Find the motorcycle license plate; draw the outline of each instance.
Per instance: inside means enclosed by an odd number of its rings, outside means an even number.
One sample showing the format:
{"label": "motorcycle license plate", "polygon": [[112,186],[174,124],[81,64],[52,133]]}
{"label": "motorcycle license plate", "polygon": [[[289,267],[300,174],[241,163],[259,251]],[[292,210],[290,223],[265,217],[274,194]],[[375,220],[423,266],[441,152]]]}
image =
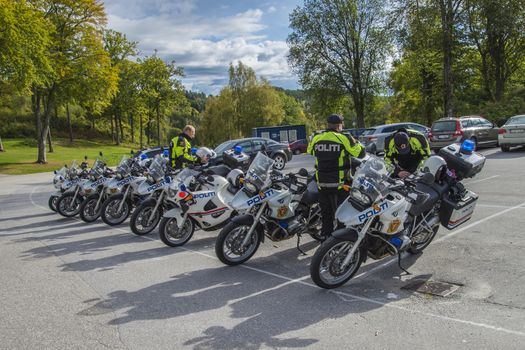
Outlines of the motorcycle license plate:
{"label": "motorcycle license plate", "polygon": [[446,139],[450,137],[447,135],[438,135],[438,139]]}
{"label": "motorcycle license plate", "polygon": [[524,131],[524,129],[512,129],[511,128],[510,133],[523,133]]}

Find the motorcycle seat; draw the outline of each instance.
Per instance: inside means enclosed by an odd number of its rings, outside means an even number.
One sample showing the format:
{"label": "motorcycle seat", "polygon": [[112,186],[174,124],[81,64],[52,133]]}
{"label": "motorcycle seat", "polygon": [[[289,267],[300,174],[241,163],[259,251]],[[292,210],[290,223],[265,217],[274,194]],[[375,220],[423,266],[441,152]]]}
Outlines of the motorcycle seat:
{"label": "motorcycle seat", "polygon": [[207,173],[211,175],[216,175],[224,177],[228,176],[227,175],[231,170],[228,166],[224,165],[219,165],[215,166],[212,166],[207,169]]}
{"label": "motorcycle seat", "polygon": [[430,210],[436,203],[439,200],[440,196],[438,192],[430,186],[422,183],[416,183],[416,190],[423,193],[425,195],[418,195],[416,202],[412,206],[410,210],[410,215],[417,216],[425,212]]}
{"label": "motorcycle seat", "polygon": [[310,181],[307,186],[307,188],[301,199],[301,202],[307,205],[311,205],[317,203],[319,200],[319,192],[318,187],[316,181]]}

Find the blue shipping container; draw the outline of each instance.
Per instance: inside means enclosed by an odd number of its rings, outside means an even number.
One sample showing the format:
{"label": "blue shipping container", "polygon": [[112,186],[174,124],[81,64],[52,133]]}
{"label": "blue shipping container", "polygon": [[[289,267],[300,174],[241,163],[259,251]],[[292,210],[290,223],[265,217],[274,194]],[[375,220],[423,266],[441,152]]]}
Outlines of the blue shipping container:
{"label": "blue shipping container", "polygon": [[260,127],[252,129],[252,137],[259,137],[268,138],[278,142],[291,143],[294,141],[302,139],[306,139],[306,130],[305,125],[288,125],[284,126]]}

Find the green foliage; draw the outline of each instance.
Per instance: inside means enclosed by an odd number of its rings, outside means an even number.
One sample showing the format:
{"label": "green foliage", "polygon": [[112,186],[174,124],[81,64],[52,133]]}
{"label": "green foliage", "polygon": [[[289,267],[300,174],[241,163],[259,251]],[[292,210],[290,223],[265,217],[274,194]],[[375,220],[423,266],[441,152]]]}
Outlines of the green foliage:
{"label": "green foliage", "polygon": [[0,92],[15,89],[21,93],[28,95],[32,84],[43,85],[52,72],[50,61],[47,50],[50,43],[50,35],[53,29],[43,13],[26,1],[0,0]]}

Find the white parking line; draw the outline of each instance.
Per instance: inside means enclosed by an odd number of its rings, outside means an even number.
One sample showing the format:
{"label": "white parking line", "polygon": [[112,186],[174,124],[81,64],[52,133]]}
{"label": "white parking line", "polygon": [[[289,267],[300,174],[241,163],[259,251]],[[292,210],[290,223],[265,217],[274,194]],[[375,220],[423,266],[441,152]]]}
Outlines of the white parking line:
{"label": "white parking line", "polygon": [[[473,326],[504,333],[525,337],[525,332],[517,331],[482,323],[425,312],[411,309],[391,303],[387,303],[382,301],[356,295],[341,291],[326,291],[326,292],[344,296],[357,300],[382,306],[393,309],[407,312],[413,314],[417,314],[433,318],[436,318],[462,324]],[[240,268],[244,268],[287,281],[287,282],[273,288],[278,288],[288,284],[299,284],[317,289],[320,289],[315,284],[303,281],[309,277],[307,276],[295,279],[282,275],[247,265],[239,265]],[[216,257],[203,252],[194,250],[184,247],[178,247],[184,250],[190,252],[212,259],[216,261]],[[493,215],[470,225],[470,227],[494,217],[519,207],[525,204],[525,202],[518,206],[513,207]],[[50,210],[35,203],[32,198],[33,191],[29,196],[32,204],[45,210]],[[146,236],[139,236],[142,238],[150,240],[155,240]],[[122,229],[116,228],[116,230],[127,232],[129,232]],[[260,295],[263,291],[255,293]]]}
{"label": "white parking line", "polygon": [[499,177],[501,176],[499,175],[495,175],[493,176],[481,179],[468,182],[465,183],[465,185],[468,185],[481,182],[492,179]]}

